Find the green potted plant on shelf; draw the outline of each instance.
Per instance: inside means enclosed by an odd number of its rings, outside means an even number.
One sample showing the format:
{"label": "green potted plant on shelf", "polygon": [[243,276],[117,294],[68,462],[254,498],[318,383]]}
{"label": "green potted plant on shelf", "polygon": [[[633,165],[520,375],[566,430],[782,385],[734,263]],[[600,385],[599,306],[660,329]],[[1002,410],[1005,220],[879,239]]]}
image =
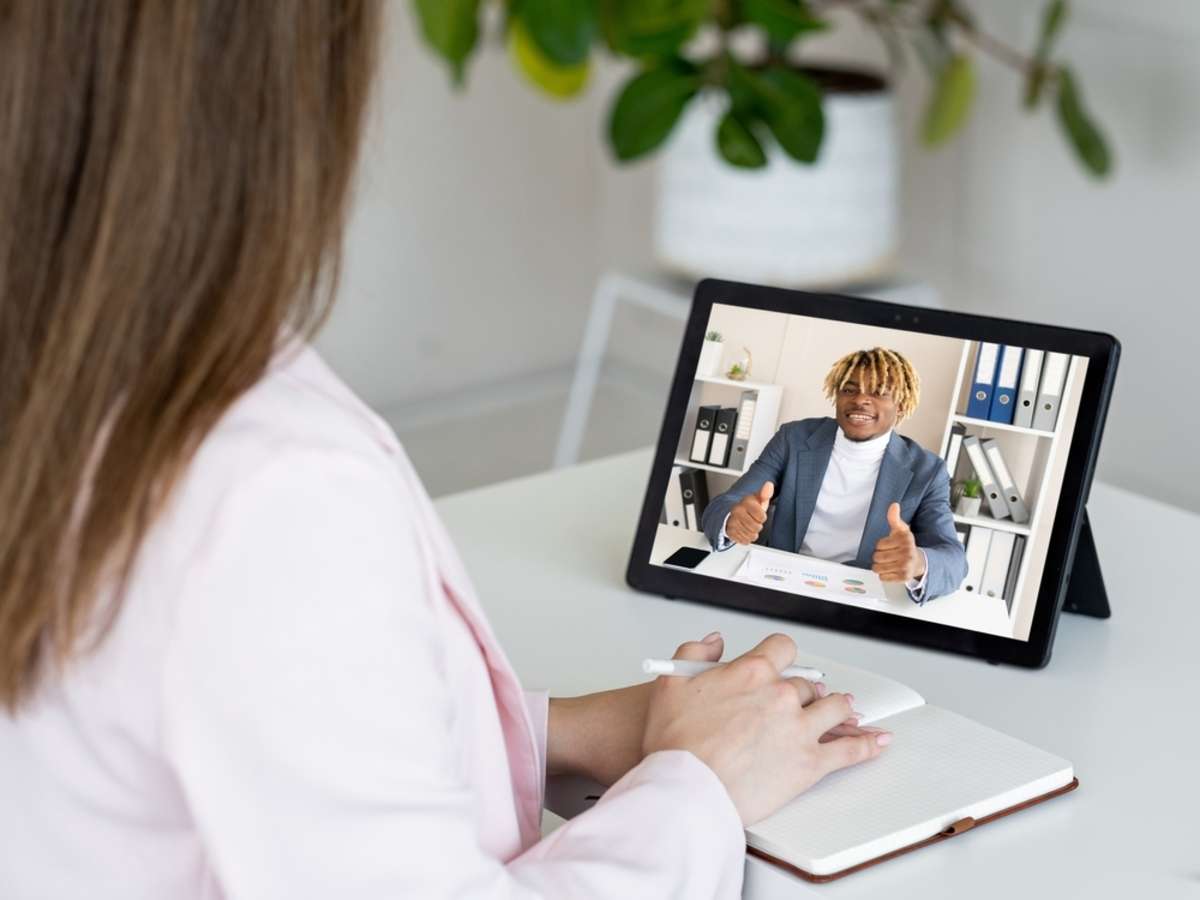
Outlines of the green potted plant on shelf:
{"label": "green potted plant on shelf", "polygon": [[839,283],[880,275],[887,270],[898,242],[898,167],[893,104],[887,79],[867,69],[814,66],[805,56],[806,40],[856,21],[877,34],[888,52],[893,76],[908,72],[914,56],[928,75],[929,94],[919,138],[930,148],[946,144],[969,120],[976,92],[978,57],[988,57],[1015,72],[1018,99],[1029,112],[1051,105],[1068,144],[1086,172],[1101,179],[1112,171],[1112,153],[1083,101],[1074,71],[1053,50],[1069,13],[1066,0],[1048,0],[1035,45],[1026,52],[993,37],[963,0],[413,0],[425,41],[448,63],[454,84],[465,85],[468,61],[479,45],[486,6],[498,7],[500,28],[515,68],[546,95],[564,100],[583,92],[598,53],[629,61],[632,69],[610,105],[606,137],[614,158],[625,164],[665,149],[656,208],[655,247],[662,264],[690,275],[712,274],[799,285]]}
{"label": "green potted plant on shelf", "polygon": [[719,372],[722,359],[723,343],[723,336],[719,331],[711,330],[706,333],[702,346],[696,373],[701,377],[713,377]]}
{"label": "green potted plant on shelf", "polygon": [[979,516],[982,500],[982,484],[977,478],[968,478],[962,484],[961,495],[956,506],[956,510],[959,515],[970,517]]}

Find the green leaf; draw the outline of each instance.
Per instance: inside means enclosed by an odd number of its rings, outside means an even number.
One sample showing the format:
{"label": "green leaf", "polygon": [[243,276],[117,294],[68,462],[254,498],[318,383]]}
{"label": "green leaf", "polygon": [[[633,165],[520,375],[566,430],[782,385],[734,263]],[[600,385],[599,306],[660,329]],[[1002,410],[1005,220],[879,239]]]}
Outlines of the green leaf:
{"label": "green leaf", "polygon": [[600,33],[608,49],[614,53],[619,52],[620,29],[621,23],[618,16],[618,0],[596,0],[597,21]]}
{"label": "green leaf", "polygon": [[773,67],[761,72],[752,71],[731,63],[729,89],[736,108],[752,108],[767,125],[775,139],[789,156],[803,163],[813,163],[817,158],[824,135],[824,120],[821,91],[811,79],[791,70],[780,67]]}
{"label": "green leaf", "polygon": [[643,156],[656,148],[667,138],[681,114],[700,86],[700,79],[694,67],[681,60],[672,60],[664,64],[644,70],[629,80],[621,90],[613,106],[609,123],[609,139],[617,159],[624,162]]}
{"label": "green leaf", "polygon": [[508,33],[508,48],[511,59],[519,70],[533,83],[550,96],[560,99],[567,99],[576,95],[586,87],[590,68],[589,60],[585,57],[581,62],[568,66],[559,65],[545,55],[530,34],[523,20],[514,18],[510,23]]}
{"label": "green leaf", "polygon": [[969,11],[958,6],[955,0],[935,0],[928,7],[924,16],[924,27],[915,29],[912,36],[914,46],[933,79],[937,79],[952,56],[954,51],[948,31],[951,26],[956,24],[968,30],[974,27],[972,17]]}
{"label": "green leaf", "polygon": [[1023,104],[1025,108],[1031,110],[1037,107],[1040,101],[1049,71],[1046,63],[1034,60],[1026,77]]}
{"label": "green leaf", "polygon": [[1091,119],[1084,106],[1078,87],[1070,70],[1062,66],[1057,72],[1058,98],[1057,110],[1059,120],[1069,141],[1083,165],[1095,177],[1104,177],[1110,173],[1112,166],[1112,157],[1105,138]]}
{"label": "green leaf", "polygon": [[[750,71],[738,64],[731,56],[727,55],[719,61],[718,65],[724,67],[725,77],[725,86],[730,96],[732,109],[749,114],[757,114],[759,110],[759,101],[761,90]],[[713,67],[710,66],[709,73],[712,78]]]}
{"label": "green leaf", "polygon": [[975,72],[971,58],[960,53],[951,58],[942,70],[926,113],[923,129],[923,141],[930,147],[942,144],[956,133],[966,121],[975,95],[976,85]]}
{"label": "green leaf", "polygon": [[478,37],[478,19],[480,0],[414,0],[414,5],[425,41],[450,64],[453,83],[461,86],[464,76],[465,62],[475,47]]}
{"label": "green leaf", "polygon": [[771,40],[787,44],[800,34],[826,29],[827,23],[811,15],[804,4],[795,0],[742,0],[741,8],[746,21],[756,24],[764,29]]}
{"label": "green leaf", "polygon": [[1044,11],[1041,30],[1030,68],[1025,82],[1024,105],[1027,109],[1033,109],[1039,104],[1050,68],[1048,60],[1053,41],[1061,28],[1068,11],[1066,0],[1051,0]]}
{"label": "green leaf", "polygon": [[564,67],[578,65],[588,57],[596,26],[592,0],[521,0],[513,6],[514,16],[523,22],[529,34],[543,55],[554,64]]}
{"label": "green leaf", "polygon": [[1045,8],[1037,52],[1038,55],[1043,57],[1048,54],[1056,37],[1066,18],[1068,7],[1066,0],[1052,0]]}
{"label": "green leaf", "polygon": [[928,9],[925,19],[925,26],[931,36],[938,42],[944,45],[947,43],[946,28],[951,16],[955,11],[954,3],[950,0],[935,0]]}
{"label": "green leaf", "polygon": [[709,0],[600,0],[601,6],[600,14],[607,40],[616,52],[639,58],[672,56],[692,37],[696,30],[709,16]]}
{"label": "green leaf", "polygon": [[720,120],[716,133],[716,143],[721,156],[733,166],[743,168],[761,168],[767,164],[767,158],[764,149],[747,122],[731,108]]}
{"label": "green leaf", "polygon": [[824,135],[824,120],[821,91],[812,80],[795,72],[782,69],[772,69],[763,74],[762,78],[771,88],[770,98],[767,102],[767,123],[776,139],[787,153],[799,162],[809,163],[816,161]]}

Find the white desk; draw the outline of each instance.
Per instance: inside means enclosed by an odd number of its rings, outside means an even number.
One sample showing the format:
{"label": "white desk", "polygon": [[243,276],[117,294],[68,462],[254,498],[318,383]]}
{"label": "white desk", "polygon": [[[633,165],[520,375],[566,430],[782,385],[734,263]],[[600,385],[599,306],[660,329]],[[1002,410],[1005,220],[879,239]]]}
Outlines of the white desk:
{"label": "white desk", "polygon": [[637,665],[642,657],[669,654],[677,644],[719,628],[731,653],[743,652],[772,630],[788,632],[802,648],[896,678],[918,690],[929,702],[958,711],[1073,760],[1082,787],[1071,795],[828,885],[812,886],[755,859],[748,859],[745,896],[760,900],[814,896],[845,898],[991,898],[1075,896],[1163,898],[1200,897],[1200,705],[1200,605],[1193,565],[1200,549],[1200,517],[1101,484],[1088,505],[1115,615],[1107,622],[1066,614],[1059,626],[1052,662],[1040,672],[1014,668],[633,592],[624,585],[624,573],[649,469],[650,451],[640,451],[443,498],[437,504],[477,584],[490,619],[524,683],[564,696],[640,681]]}
{"label": "white desk", "polygon": [[[920,606],[913,603],[903,585],[894,582],[883,584],[886,602],[866,598],[859,600],[844,594],[829,598],[836,602],[871,610],[884,610],[888,613],[956,627],[971,627],[975,630],[1010,637],[1012,630],[1006,603],[1002,598],[961,593],[940,598],[935,602]],[[650,556],[651,563],[659,563],[679,547],[711,548],[707,538],[699,532],[661,523]],[[746,555],[746,549],[735,546],[723,552],[711,554],[695,568],[697,573],[719,577],[732,578]]]}

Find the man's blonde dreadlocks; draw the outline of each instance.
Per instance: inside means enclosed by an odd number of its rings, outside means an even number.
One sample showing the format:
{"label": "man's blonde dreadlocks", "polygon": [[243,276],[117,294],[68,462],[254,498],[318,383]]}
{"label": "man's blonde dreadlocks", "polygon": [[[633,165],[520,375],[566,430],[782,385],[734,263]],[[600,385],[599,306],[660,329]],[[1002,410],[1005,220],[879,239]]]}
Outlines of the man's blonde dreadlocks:
{"label": "man's blonde dreadlocks", "polygon": [[918,407],[920,392],[920,379],[914,368],[900,353],[884,348],[876,347],[869,350],[863,350],[850,353],[835,362],[825,379],[824,386],[826,397],[833,403],[837,394],[848,381],[855,380],[861,389],[869,393],[888,392],[896,403],[898,422],[908,418]]}

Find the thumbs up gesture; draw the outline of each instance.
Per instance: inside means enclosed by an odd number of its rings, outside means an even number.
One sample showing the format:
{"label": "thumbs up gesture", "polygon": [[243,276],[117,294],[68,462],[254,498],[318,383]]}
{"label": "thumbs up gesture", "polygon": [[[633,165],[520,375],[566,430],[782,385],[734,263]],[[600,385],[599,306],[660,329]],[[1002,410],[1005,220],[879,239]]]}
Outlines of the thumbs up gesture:
{"label": "thumbs up gesture", "polygon": [[726,535],[737,544],[751,544],[757,539],[767,518],[767,509],[774,492],[774,484],[768,480],[757,493],[745,495],[732,509],[726,526]]}
{"label": "thumbs up gesture", "polygon": [[885,582],[906,582],[924,576],[926,562],[924,554],[918,548],[910,528],[900,517],[900,505],[894,502],[889,505],[887,516],[890,529],[889,534],[877,542],[872,559],[872,569]]}

